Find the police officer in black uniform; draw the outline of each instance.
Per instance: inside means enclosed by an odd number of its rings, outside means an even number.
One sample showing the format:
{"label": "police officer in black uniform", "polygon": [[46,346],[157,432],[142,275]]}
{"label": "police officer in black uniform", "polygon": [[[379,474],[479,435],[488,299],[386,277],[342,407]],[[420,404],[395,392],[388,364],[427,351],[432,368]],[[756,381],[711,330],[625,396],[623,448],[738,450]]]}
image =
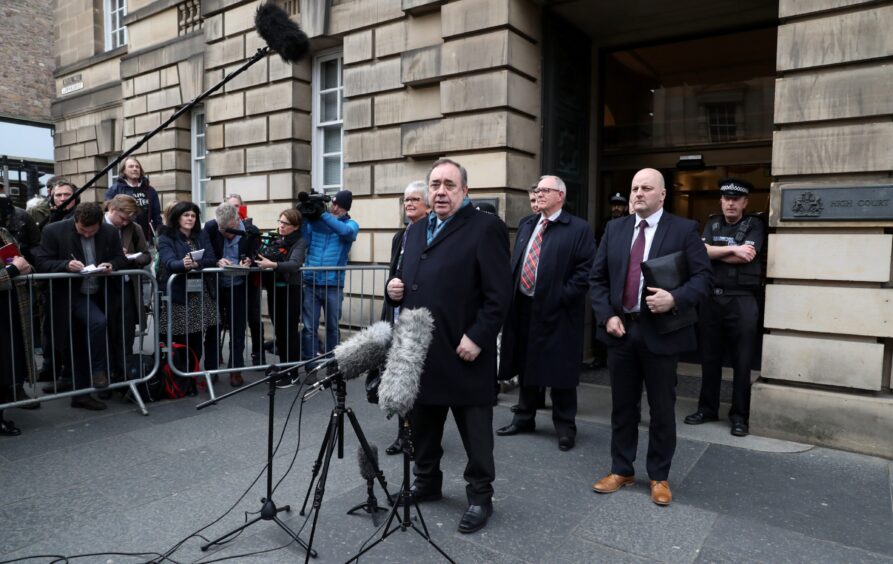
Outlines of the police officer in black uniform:
{"label": "police officer in black uniform", "polygon": [[728,351],[732,360],[733,375],[733,397],[729,414],[732,436],[746,436],[749,432],[749,413],[751,382],[750,375],[751,361],[758,333],[759,310],[755,294],[760,284],[761,253],[766,231],[763,220],[757,216],[745,213],[752,184],[739,179],[729,178],[719,181],[722,214],[712,214],[702,236],[713,268],[715,285],[712,298],[703,303],[700,310],[700,327],[703,356],[702,363],[702,382],[698,410],[684,418],[685,424],[695,425],[718,420],[721,378],[724,350]]}

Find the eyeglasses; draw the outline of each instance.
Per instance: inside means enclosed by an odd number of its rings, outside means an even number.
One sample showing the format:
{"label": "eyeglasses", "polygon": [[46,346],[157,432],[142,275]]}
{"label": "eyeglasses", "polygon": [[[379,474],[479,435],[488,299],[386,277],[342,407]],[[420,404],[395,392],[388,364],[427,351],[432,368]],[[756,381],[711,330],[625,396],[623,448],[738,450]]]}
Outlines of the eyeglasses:
{"label": "eyeglasses", "polygon": [[417,204],[421,202],[423,198],[417,197],[412,197],[408,198],[404,198],[403,201],[404,204]]}
{"label": "eyeglasses", "polygon": [[537,195],[542,194],[547,194],[551,192],[560,192],[560,190],[549,188],[537,188],[533,190],[533,193]]}

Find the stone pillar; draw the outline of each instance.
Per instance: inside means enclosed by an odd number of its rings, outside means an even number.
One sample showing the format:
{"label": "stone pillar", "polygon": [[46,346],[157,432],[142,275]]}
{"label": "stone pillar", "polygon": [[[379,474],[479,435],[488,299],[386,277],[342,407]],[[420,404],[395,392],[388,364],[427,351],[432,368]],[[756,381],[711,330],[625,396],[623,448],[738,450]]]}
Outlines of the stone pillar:
{"label": "stone pillar", "polygon": [[867,222],[781,221],[783,192],[805,188],[889,185],[893,163],[893,98],[889,94],[893,71],[884,59],[893,55],[893,43],[887,30],[893,26],[893,6],[861,1],[842,3],[825,0],[781,0],[778,42],[776,99],[772,167],[778,182],[772,184],[770,223],[776,232],[769,236],[765,328],[761,381],[753,387],[751,427],[755,433],[813,443],[889,457],[893,456],[893,398],[890,393],[890,372],[893,331],[893,291],[891,287],[892,221]]}

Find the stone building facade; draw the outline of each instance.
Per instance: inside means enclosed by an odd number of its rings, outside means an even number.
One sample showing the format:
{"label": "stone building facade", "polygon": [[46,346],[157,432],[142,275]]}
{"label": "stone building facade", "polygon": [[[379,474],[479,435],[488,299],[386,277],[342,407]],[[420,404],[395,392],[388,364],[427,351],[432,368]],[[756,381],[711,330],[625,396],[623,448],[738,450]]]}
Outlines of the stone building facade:
{"label": "stone building facade", "polygon": [[54,96],[52,77],[54,66],[53,53],[54,32],[53,25],[53,0],[23,0],[15,2],[7,2],[0,5],[0,18],[3,22],[3,37],[0,41],[0,57],[6,68],[0,79],[0,119],[7,118],[42,123],[51,123],[50,104]]}
{"label": "stone building facade", "polygon": [[[717,208],[702,171],[685,176],[676,170],[680,155],[693,152],[722,171],[747,170],[764,189],[751,200],[767,204],[770,228],[761,377],[754,390],[752,428],[761,433],[893,457],[893,397],[890,392],[893,305],[890,296],[893,219],[873,222],[782,222],[780,208],[784,190],[813,186],[890,185],[891,98],[885,91],[891,77],[893,5],[867,0],[760,0],[753,2],[689,0],[645,6],[578,0],[559,2],[525,0],[280,0],[311,38],[315,56],[289,66],[274,55],[265,57],[140,148],[136,153],[164,201],[193,197],[213,207],[228,193],[241,193],[260,227],[271,228],[280,210],[293,204],[299,191],[350,188],[356,196],[351,214],[362,227],[350,259],[355,262],[386,262],[393,232],[401,226],[400,195],[407,182],[423,177],[433,159],[446,155],[466,165],[473,198],[491,198],[510,227],[529,212],[525,191],[540,174],[556,172],[567,179],[572,209],[595,226],[605,214],[610,193],[628,190],[627,172],[646,165],[660,168],[672,182],[672,211],[696,217],[699,209]],[[124,0],[72,0],[56,4],[57,29],[55,118],[57,171],[82,183],[184,104],[238,68],[264,44],[252,27],[258,0],[128,0],[125,43],[109,42],[109,12]],[[766,54],[762,61],[737,58],[735,69],[769,69],[723,79],[727,85],[677,88],[705,74],[700,68],[680,68],[687,58],[668,55],[684,43],[700,57],[747,52]],[[620,105],[657,121],[677,102],[686,119],[625,130],[651,145],[608,151],[617,137]],[[611,93],[613,68],[621,63],[646,89]],[[656,139],[674,140],[672,126],[689,123],[682,145],[658,146]],[[80,89],[63,94],[63,88],[80,83]],[[98,196],[109,180],[97,182]],[[748,107],[765,113],[761,121]]]}

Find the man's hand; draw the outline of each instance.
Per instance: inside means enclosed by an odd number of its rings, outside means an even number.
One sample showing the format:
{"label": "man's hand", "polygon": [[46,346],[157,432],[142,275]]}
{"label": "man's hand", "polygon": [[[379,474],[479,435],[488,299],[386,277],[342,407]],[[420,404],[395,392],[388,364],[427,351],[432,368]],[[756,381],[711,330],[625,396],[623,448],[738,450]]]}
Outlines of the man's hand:
{"label": "man's hand", "polygon": [[463,360],[467,362],[472,362],[478,357],[482,349],[468,337],[464,333],[456,350],[457,355]]}
{"label": "man's hand", "polygon": [[756,256],[756,250],[753,245],[748,244],[743,245],[739,245],[731,247],[733,250],[732,254],[737,257],[746,262],[751,262]]}
{"label": "man's hand", "polygon": [[75,273],[79,273],[84,269],[85,265],[81,262],[77,260],[70,260],[67,268],[69,272]]}
{"label": "man's hand", "polygon": [[652,313],[664,313],[672,310],[675,306],[675,300],[671,293],[663,289],[648,287],[647,290],[654,293],[645,298],[646,305]]}
{"label": "man's hand", "polygon": [[217,266],[223,268],[221,267],[229,266],[232,264],[230,260],[225,258],[222,258],[217,261]]}
{"label": "man's hand", "polygon": [[402,280],[398,278],[393,278],[388,282],[387,287],[387,293],[391,300],[397,301],[401,301],[404,296],[404,285]]}
{"label": "man's hand", "polygon": [[18,270],[20,274],[24,275],[30,273],[31,269],[31,266],[24,257],[18,256],[13,258],[11,264],[15,266]]}
{"label": "man's hand", "polygon": [[104,262],[106,263],[100,263],[97,267],[107,272],[111,272],[112,271],[112,267],[111,263]]}
{"label": "man's hand", "polygon": [[621,338],[626,334],[624,325],[622,321],[619,316],[614,316],[609,318],[605,324],[605,327],[608,334],[614,337]]}
{"label": "man's hand", "polygon": [[252,265],[252,260],[248,257],[243,257],[241,261],[240,260],[240,265],[246,267],[251,267]]}

